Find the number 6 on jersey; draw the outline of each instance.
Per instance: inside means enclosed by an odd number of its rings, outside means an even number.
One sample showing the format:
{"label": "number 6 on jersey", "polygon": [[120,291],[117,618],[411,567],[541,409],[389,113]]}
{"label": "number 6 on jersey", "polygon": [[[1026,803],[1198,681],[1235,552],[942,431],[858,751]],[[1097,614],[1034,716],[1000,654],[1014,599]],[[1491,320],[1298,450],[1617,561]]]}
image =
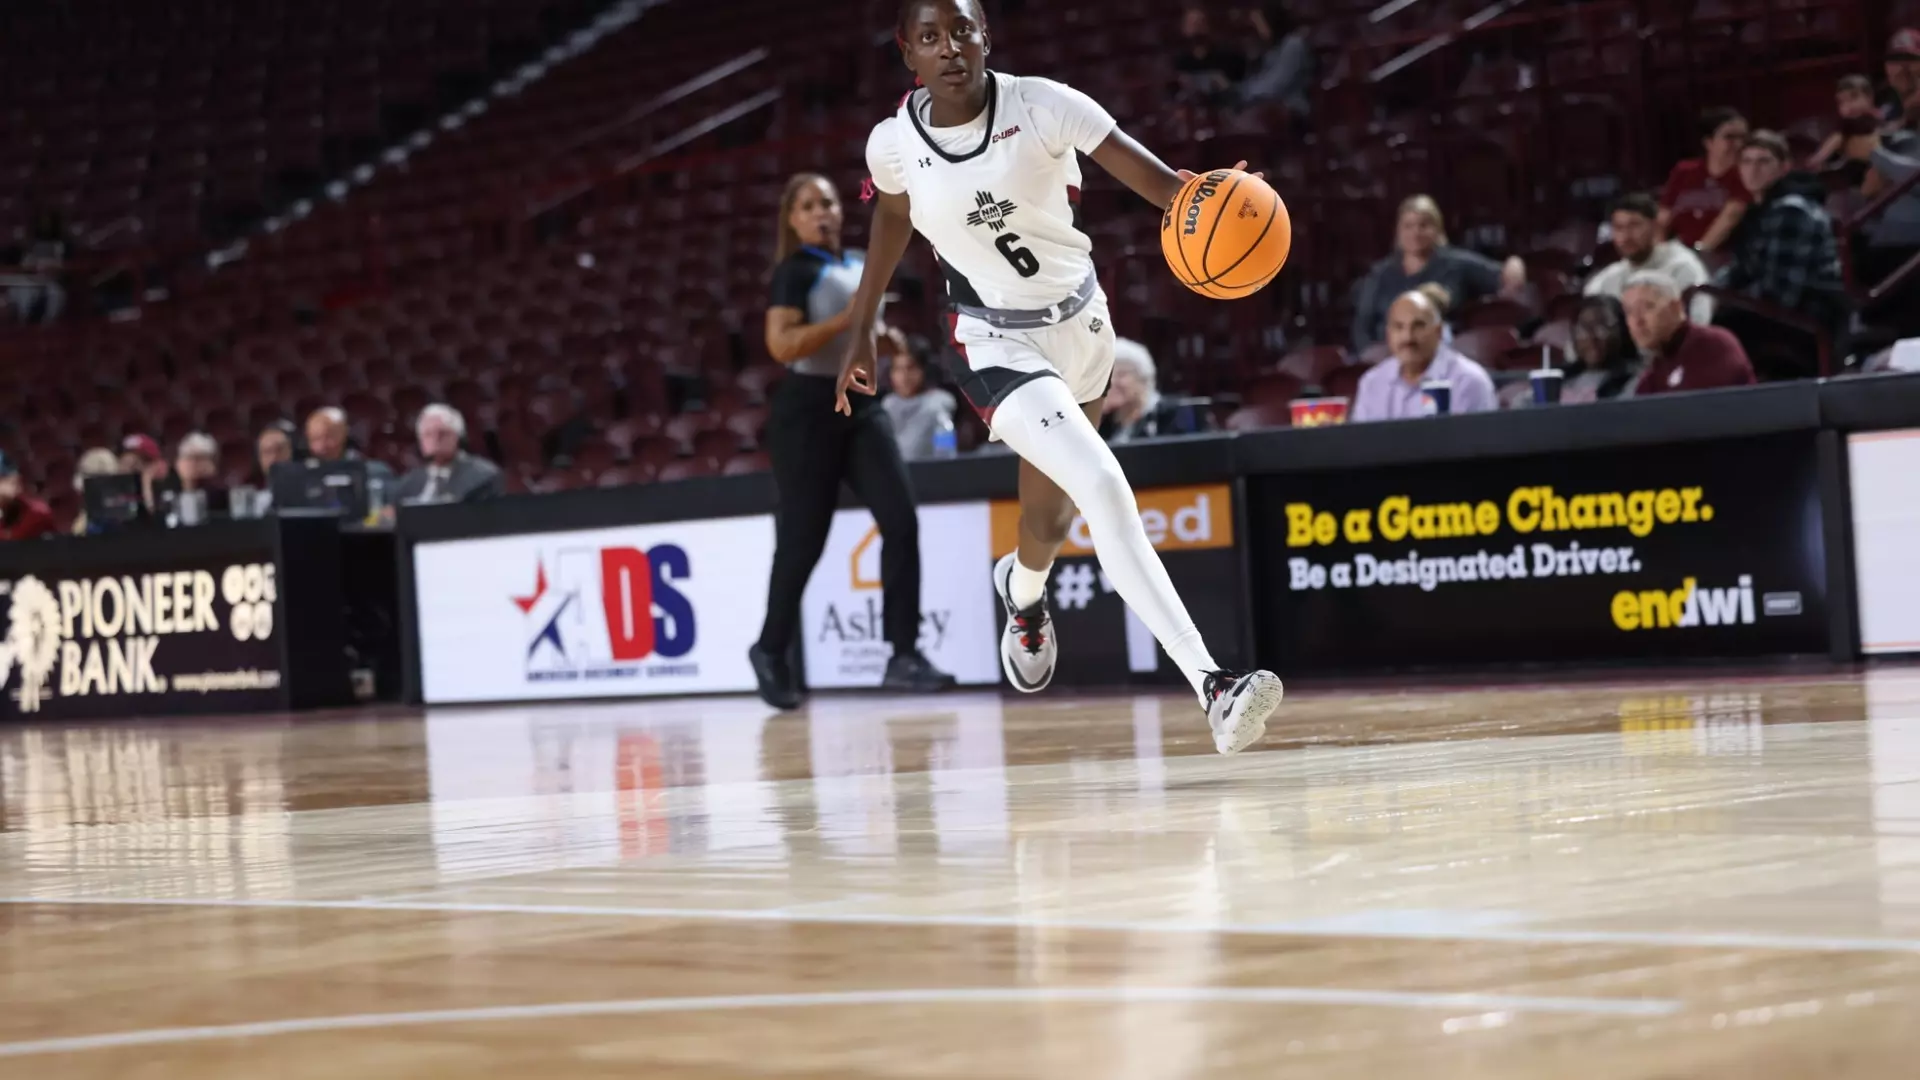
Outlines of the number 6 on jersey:
{"label": "number 6 on jersey", "polygon": [[995,246],[1022,278],[1031,278],[1039,272],[1041,266],[1034,254],[1026,248],[1014,246],[1020,242],[1021,238],[1018,234],[1008,233],[995,240]]}

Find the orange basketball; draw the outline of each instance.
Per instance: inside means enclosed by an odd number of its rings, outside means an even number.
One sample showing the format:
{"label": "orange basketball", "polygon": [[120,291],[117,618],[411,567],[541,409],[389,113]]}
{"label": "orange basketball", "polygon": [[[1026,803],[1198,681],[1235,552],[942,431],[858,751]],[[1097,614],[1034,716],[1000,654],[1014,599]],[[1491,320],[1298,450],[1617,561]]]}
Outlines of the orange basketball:
{"label": "orange basketball", "polygon": [[1210,297],[1228,299],[1249,296],[1267,285],[1278,274],[1290,253],[1292,236],[1290,216],[1280,197],[1263,179],[1240,170],[1220,169],[1197,175],[1183,186],[1164,216],[1161,236],[1163,253],[1175,276],[1192,290]]}

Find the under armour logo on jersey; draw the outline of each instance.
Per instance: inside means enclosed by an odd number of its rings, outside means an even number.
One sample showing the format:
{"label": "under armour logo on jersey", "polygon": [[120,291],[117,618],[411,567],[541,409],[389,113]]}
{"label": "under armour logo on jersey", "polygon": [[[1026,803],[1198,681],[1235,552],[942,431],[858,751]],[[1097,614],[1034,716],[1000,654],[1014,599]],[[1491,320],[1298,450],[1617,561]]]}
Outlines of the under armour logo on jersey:
{"label": "under armour logo on jersey", "polygon": [[1101,319],[1096,317],[1090,320],[1089,325],[1090,331],[1096,334],[1101,332],[1104,327],[1104,323]]}
{"label": "under armour logo on jersey", "polygon": [[925,168],[930,167],[933,163],[933,159],[930,157],[924,157],[917,159],[920,168]]}
{"label": "under armour logo on jersey", "polygon": [[1041,416],[1039,419],[1040,424],[1043,429],[1049,429],[1057,423],[1064,423],[1067,415],[1062,411],[1056,410],[1055,414],[1051,417]]}
{"label": "under armour logo on jersey", "polygon": [[976,195],[977,210],[967,215],[967,223],[971,226],[986,225],[996,234],[1007,228],[1007,219],[1018,207],[1010,200],[998,200],[990,191],[978,191]]}

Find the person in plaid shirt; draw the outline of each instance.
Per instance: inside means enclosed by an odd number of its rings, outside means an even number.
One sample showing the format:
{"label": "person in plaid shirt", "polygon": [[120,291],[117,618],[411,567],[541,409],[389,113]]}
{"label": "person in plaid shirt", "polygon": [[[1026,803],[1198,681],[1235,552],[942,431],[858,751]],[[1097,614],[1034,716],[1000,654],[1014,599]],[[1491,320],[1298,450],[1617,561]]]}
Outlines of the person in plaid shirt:
{"label": "person in plaid shirt", "polygon": [[[1833,341],[1834,355],[1839,356],[1848,312],[1837,242],[1831,221],[1816,190],[1811,195],[1787,177],[1790,155],[1784,137],[1772,131],[1756,131],[1746,139],[1739,161],[1742,182],[1757,200],[1729,244],[1733,260],[1720,272],[1718,284],[1797,313],[1823,327]],[[1716,321],[1739,337],[1765,378],[1793,378],[1815,374],[1815,343],[1771,319],[1724,305]]]}

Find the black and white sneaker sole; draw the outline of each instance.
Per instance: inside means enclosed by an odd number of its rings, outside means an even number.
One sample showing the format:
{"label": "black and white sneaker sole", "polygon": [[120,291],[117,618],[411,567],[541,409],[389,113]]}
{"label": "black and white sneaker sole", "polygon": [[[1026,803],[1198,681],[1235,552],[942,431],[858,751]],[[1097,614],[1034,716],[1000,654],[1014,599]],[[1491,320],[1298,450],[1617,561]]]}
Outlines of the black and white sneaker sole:
{"label": "black and white sneaker sole", "polygon": [[1209,716],[1217,751],[1224,755],[1236,754],[1260,740],[1265,735],[1267,720],[1284,699],[1283,681],[1269,671],[1256,671],[1242,678],[1226,696],[1226,711],[1223,720],[1215,725],[1210,711]]}
{"label": "black and white sneaker sole", "polygon": [[1052,665],[1047,668],[1044,675],[1036,682],[1030,683],[1023,679],[1015,666],[1012,651],[1019,647],[1014,642],[1015,629],[1009,620],[1006,639],[1001,650],[1002,667],[1009,684],[1022,693],[1035,693],[1045,689],[1049,685],[1054,669]]}
{"label": "black and white sneaker sole", "polygon": [[[1038,681],[1029,681],[1021,675],[1015,663],[1015,652],[1020,649],[1017,640],[1017,628],[1011,614],[1012,607],[1009,599],[1010,561],[1004,561],[1008,569],[1007,575],[996,572],[994,582],[997,595],[1004,610],[1009,612],[1005,622],[999,650],[1003,671],[1009,685],[1023,693],[1037,693],[1049,685],[1057,663],[1049,663]],[[1047,648],[1057,659],[1057,641],[1054,628],[1049,620]]]}

